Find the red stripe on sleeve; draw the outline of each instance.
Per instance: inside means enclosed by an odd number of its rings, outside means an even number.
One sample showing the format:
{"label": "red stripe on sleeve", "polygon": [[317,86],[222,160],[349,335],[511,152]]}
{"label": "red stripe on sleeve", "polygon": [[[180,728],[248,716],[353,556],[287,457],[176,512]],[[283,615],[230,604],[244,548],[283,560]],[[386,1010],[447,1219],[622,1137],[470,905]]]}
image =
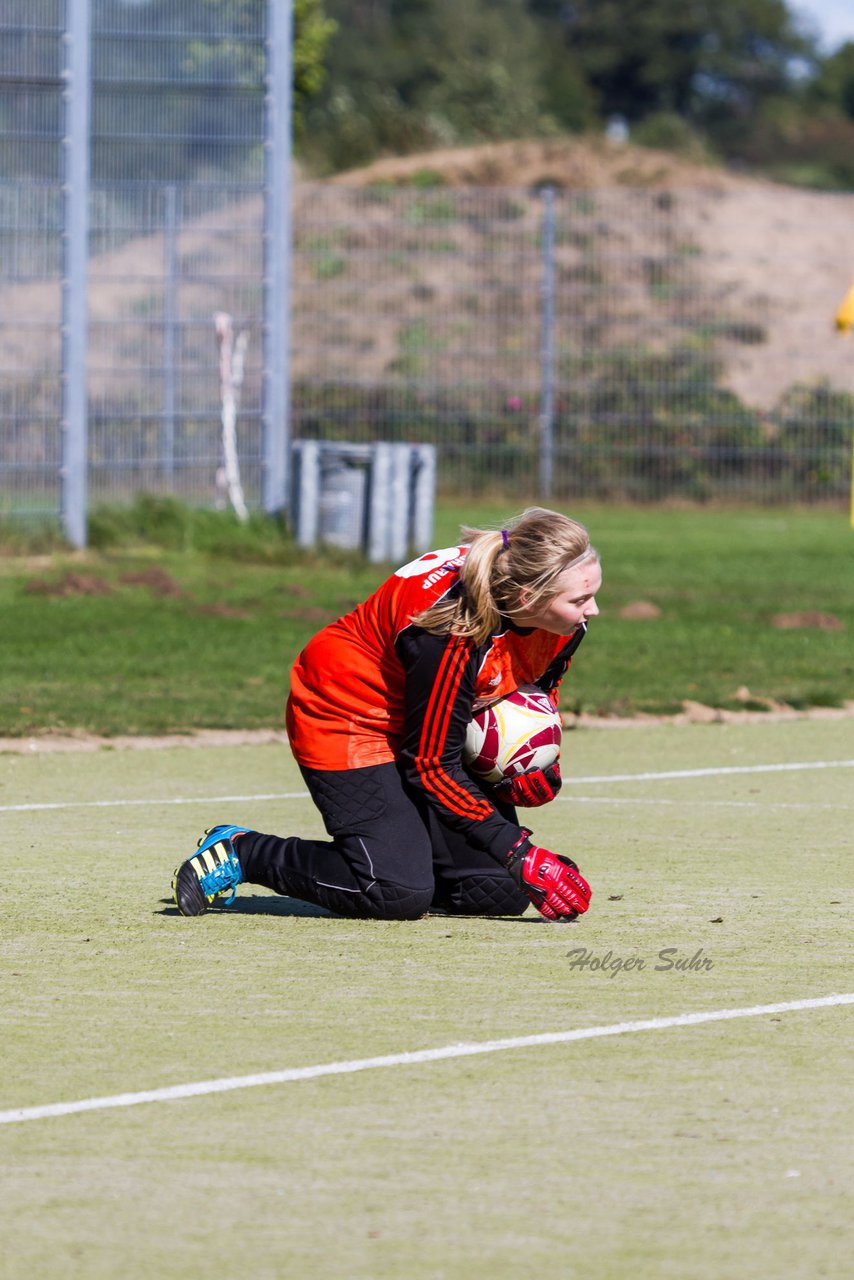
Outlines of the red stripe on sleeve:
{"label": "red stripe on sleeve", "polygon": [[432,756],[438,754],[443,744],[453,703],[463,675],[467,656],[467,645],[461,637],[453,637],[446,649],[439,667],[428,704],[419,744],[419,755]]}
{"label": "red stripe on sleeve", "polygon": [[426,790],[432,791],[448,808],[460,815],[475,820],[482,820],[492,815],[494,809],[487,801],[478,799],[452,778],[441,764],[441,756],[454,703],[464,673],[470,650],[469,642],[461,637],[453,637],[443,656],[428,705],[419,745],[417,765],[419,775]]}
{"label": "red stripe on sleeve", "polygon": [[419,760],[416,766],[423,785],[426,791],[432,792],[445,807],[460,816],[476,821],[482,821],[492,816],[495,810],[484,800],[479,800],[457,783],[436,760]]}

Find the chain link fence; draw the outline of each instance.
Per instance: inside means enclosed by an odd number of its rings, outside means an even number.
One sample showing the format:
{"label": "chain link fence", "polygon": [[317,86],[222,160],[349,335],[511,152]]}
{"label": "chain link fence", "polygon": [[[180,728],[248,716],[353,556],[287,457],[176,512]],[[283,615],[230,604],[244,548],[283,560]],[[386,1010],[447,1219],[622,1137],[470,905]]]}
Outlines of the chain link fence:
{"label": "chain link fence", "polygon": [[[203,0],[82,0],[5,0],[0,21],[0,515],[41,519],[59,516],[68,461],[63,439],[64,390],[79,371],[69,365],[70,336],[88,323],[85,395],[89,503],[120,500],[140,491],[172,492],[202,503],[214,500],[221,459],[221,405],[213,312],[228,311],[237,326],[258,335],[263,325],[262,233],[255,220],[241,220],[247,200],[260,209],[264,187],[266,3],[231,6]],[[86,311],[69,302],[69,98],[88,97]],[[247,382],[256,398],[244,397],[240,424],[250,488],[256,489],[261,411],[257,392],[260,338],[247,349]],[[88,77],[82,83],[69,73],[82,40],[86,45]]]}
{"label": "chain link fence", "polygon": [[308,186],[297,189],[295,211],[293,382],[295,432],[308,437],[432,441],[439,446],[440,489],[460,493],[539,493],[546,498],[844,500],[849,490],[854,401],[854,346],[833,330],[833,317],[854,267],[854,200],[813,194],[786,213],[772,188],[755,209],[740,186],[720,190],[540,190]]}
{"label": "chain link fence", "polygon": [[[295,182],[290,296],[274,303],[290,310],[291,429],[295,439],[436,444],[440,492],[548,498],[844,501],[849,493],[854,403],[854,346],[833,332],[833,314],[854,271],[852,198],[802,193],[785,204],[780,193],[731,181],[701,190],[468,188],[434,185],[428,173],[406,186]],[[101,0],[92,9],[92,133],[88,276],[88,490],[91,504],[120,501],[145,490],[205,504],[223,501],[222,387],[215,317],[228,315],[243,358],[237,396],[237,453],[247,502],[261,505],[264,359],[263,4],[255,5],[256,26],[224,27],[225,8],[195,0],[176,6]],[[0,516],[55,519],[60,504],[63,326],[62,48],[66,5],[60,0],[7,0],[0,35]]]}
{"label": "chain link fence", "polygon": [[60,327],[60,296],[58,286],[62,269],[63,202],[62,197],[62,86],[64,17],[62,0],[42,0],[29,8],[15,4],[0,28],[0,504],[1,512],[15,514],[34,511],[55,517],[59,493],[61,393],[58,342]]}

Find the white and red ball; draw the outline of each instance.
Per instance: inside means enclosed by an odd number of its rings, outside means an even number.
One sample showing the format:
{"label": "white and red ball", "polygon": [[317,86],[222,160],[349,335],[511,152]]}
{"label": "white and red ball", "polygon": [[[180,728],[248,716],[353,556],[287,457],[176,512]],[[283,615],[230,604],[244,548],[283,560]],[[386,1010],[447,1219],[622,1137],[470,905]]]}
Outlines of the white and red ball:
{"label": "white and red ball", "polygon": [[493,783],[535,769],[546,769],[559,758],[561,743],[561,719],[548,694],[535,685],[523,685],[508,696],[478,712],[469,724],[463,751],[463,760],[472,773],[486,781]]}

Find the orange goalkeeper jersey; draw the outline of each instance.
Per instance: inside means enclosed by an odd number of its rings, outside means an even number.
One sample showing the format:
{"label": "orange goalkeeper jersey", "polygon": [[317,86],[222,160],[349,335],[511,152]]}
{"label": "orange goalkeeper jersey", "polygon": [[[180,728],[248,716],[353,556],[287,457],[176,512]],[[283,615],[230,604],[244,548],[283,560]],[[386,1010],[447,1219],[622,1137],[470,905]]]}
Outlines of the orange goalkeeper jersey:
{"label": "orange goalkeeper jersey", "polygon": [[460,588],[460,570],[468,548],[459,546],[428,553],[399,569],[362,604],[318,633],[299,655],[293,667],[286,723],[293,752],[299,764],[310,769],[339,771],[399,760],[412,784],[454,828],[463,830],[484,849],[520,830],[502,818],[461,766],[461,751],[472,712],[503,697],[525,683],[536,683],[554,693],[584,632],[583,626],[568,638],[540,630],[516,628],[505,618],[496,634],[481,645],[460,637],[433,635],[412,624],[412,617]]}

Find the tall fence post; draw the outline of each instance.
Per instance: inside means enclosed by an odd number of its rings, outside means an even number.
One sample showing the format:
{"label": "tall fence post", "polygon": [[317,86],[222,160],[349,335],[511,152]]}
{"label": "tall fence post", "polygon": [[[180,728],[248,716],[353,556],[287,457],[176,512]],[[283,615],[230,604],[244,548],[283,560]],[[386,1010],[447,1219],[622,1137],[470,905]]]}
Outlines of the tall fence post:
{"label": "tall fence post", "polygon": [[551,497],[554,484],[554,402],[555,368],[555,195],[553,187],[545,187],[542,192],[541,269],[541,334],[540,367],[541,379],[539,429],[539,495],[544,500]]}
{"label": "tall fence post", "polygon": [[87,269],[88,265],[90,150],[90,0],[68,0],[64,68],[64,135],[63,139],[64,207],[62,302],[62,414],[61,515],[65,536],[74,547],[86,546],[88,491],[87,352],[88,348]]}
{"label": "tall fence post", "polygon": [[168,184],[163,190],[164,293],[163,314],[163,400],[160,450],[161,472],[170,489],[174,486],[175,454],[177,293],[177,251],[178,211],[177,190],[175,184]]}
{"label": "tall fence post", "polygon": [[293,0],[267,0],[264,238],[264,318],[262,420],[263,427],[262,506],[268,514],[287,510],[290,439],[290,287],[291,223],[291,112],[293,51]]}

